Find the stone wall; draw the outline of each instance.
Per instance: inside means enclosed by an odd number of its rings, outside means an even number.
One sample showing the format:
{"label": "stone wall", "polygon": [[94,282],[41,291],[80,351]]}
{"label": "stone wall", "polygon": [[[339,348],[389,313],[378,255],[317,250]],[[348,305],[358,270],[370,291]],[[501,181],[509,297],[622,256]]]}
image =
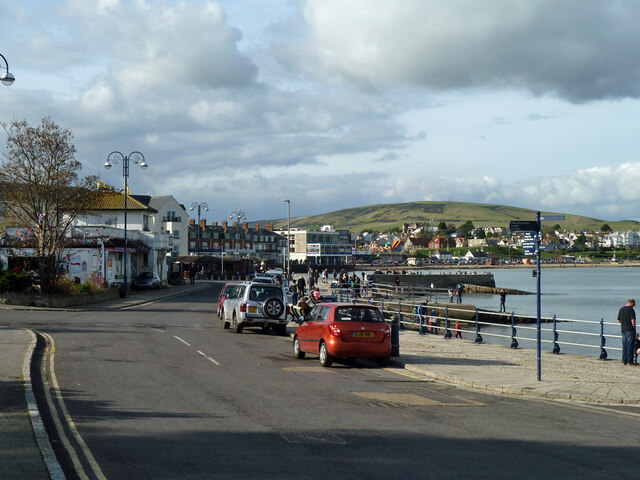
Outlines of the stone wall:
{"label": "stone wall", "polygon": [[104,301],[119,298],[119,287],[113,287],[93,293],[63,294],[45,294],[41,295],[14,293],[7,292],[0,294],[0,298],[7,303],[14,305],[61,308],[65,307],[85,305]]}

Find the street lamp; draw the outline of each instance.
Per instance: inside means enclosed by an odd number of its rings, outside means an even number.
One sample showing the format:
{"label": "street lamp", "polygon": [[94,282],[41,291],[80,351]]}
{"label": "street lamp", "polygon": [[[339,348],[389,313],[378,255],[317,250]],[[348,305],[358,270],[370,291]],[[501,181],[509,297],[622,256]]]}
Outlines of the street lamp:
{"label": "street lamp", "polygon": [[232,219],[236,217],[236,243],[235,254],[237,259],[239,256],[239,251],[238,247],[239,241],[239,235],[240,237],[239,230],[240,220],[246,220],[246,216],[244,210],[240,209],[236,210],[234,210],[231,214],[229,218]]}
{"label": "street lamp", "polygon": [[202,207],[205,211],[209,211],[208,206],[204,201],[199,203],[195,201],[193,201],[190,207],[191,212],[192,211],[197,208],[198,221],[197,226],[197,255],[199,258],[201,247],[201,228],[200,224],[201,212]]}
{"label": "street lamp", "polygon": [[14,83],[15,79],[14,75],[9,71],[8,63],[5,57],[1,54],[0,53],[0,57],[4,60],[6,72],[0,75],[0,81],[6,86],[10,86]]}
{"label": "street lamp", "polygon": [[290,200],[288,199],[283,199],[282,202],[286,202],[287,204],[287,216],[288,220],[287,237],[287,251],[286,266],[287,278],[290,278]]}
{"label": "street lamp", "polygon": [[121,285],[120,294],[121,297],[126,297],[127,289],[127,200],[128,188],[129,166],[130,160],[139,165],[144,171],[148,166],[142,153],[137,151],[131,152],[127,157],[118,151],[114,151],[109,154],[104,166],[105,170],[110,170],[113,164],[122,163],[123,167],[124,189],[124,240],[123,271],[123,281]]}

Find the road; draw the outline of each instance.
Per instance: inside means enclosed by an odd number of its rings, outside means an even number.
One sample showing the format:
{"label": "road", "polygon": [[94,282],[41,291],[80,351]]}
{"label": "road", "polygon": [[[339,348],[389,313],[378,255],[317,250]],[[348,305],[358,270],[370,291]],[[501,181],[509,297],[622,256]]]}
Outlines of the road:
{"label": "road", "polygon": [[396,368],[379,369],[373,363],[354,362],[323,369],[316,358],[292,359],[290,339],[246,330],[239,336],[221,328],[215,313],[218,284],[205,290],[116,312],[0,312],[1,323],[26,326],[49,336],[55,349],[42,357],[45,375],[38,402],[51,411],[47,423],[51,429],[57,426],[53,443],[69,478],[160,479],[225,478],[279,479],[474,478],[637,478],[640,449],[640,416],[631,409],[608,410],[579,405],[487,395],[426,380]]}

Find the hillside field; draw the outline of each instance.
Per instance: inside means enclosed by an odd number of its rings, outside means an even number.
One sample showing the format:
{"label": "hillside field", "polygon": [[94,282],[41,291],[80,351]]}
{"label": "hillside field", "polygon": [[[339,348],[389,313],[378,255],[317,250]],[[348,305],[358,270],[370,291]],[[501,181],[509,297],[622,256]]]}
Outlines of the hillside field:
{"label": "hillside field", "polygon": [[[347,229],[353,232],[370,231],[385,231],[402,226],[403,223],[431,223],[435,226],[441,221],[457,225],[470,219],[475,226],[495,226],[508,227],[511,220],[535,220],[536,211],[512,206],[446,201],[422,201],[416,202],[389,204],[382,204],[344,209],[319,215],[307,216],[291,218],[291,226],[302,229],[318,229],[323,225],[331,224],[335,229]],[[607,224],[614,230],[640,230],[640,223],[632,220],[618,221],[610,221],[576,215],[565,214],[565,221],[543,222],[543,226],[551,226],[557,223],[566,230],[599,230],[603,224]],[[274,220],[262,220],[257,223],[273,222],[276,228],[287,228],[287,218]],[[562,215],[562,212],[540,212],[544,215]]]}

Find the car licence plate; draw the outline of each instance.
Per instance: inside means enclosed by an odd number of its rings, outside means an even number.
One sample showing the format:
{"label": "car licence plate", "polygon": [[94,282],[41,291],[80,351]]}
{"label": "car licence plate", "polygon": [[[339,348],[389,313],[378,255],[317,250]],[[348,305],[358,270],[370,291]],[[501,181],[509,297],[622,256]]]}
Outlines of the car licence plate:
{"label": "car licence plate", "polygon": [[248,312],[251,313],[255,314],[258,313],[258,309],[257,306],[249,306],[248,308]]}
{"label": "car licence plate", "polygon": [[356,332],[352,332],[352,336],[355,337],[360,337],[369,338],[374,337],[374,332],[370,332],[354,331]]}

